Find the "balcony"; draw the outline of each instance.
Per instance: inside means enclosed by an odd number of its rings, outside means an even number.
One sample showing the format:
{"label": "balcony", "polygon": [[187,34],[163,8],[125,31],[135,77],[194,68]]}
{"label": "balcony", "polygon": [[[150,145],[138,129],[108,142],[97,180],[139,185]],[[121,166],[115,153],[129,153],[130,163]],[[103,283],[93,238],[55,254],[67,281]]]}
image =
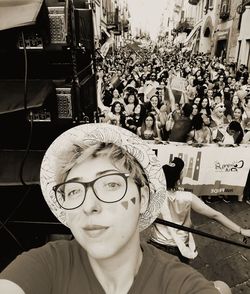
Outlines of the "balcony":
{"label": "balcony", "polygon": [[230,14],[230,12],[220,12],[220,19],[225,20],[229,18]]}
{"label": "balcony", "polygon": [[221,4],[220,13],[219,12],[220,18],[220,19],[225,20],[229,18],[230,14],[230,0],[223,0]]}
{"label": "balcony", "polygon": [[189,4],[193,5],[197,5],[198,4],[200,0],[189,0],[189,2],[188,0]]}

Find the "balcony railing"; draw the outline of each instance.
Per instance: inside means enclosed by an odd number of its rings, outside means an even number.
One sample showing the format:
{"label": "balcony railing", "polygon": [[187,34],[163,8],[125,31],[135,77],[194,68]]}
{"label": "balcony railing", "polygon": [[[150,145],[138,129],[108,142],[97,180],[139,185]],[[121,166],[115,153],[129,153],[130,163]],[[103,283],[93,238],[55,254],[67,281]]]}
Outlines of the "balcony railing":
{"label": "balcony railing", "polygon": [[223,20],[225,20],[229,18],[230,14],[230,0],[223,0],[221,4],[220,13],[220,18]]}

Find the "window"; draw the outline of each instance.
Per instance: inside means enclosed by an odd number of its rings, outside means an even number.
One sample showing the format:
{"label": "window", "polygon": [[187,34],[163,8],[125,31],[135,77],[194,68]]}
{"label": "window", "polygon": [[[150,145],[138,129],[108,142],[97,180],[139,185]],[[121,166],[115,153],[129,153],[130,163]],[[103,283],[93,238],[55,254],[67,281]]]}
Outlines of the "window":
{"label": "window", "polygon": [[224,20],[228,18],[230,14],[230,0],[222,0],[221,4],[220,13],[220,18]]}

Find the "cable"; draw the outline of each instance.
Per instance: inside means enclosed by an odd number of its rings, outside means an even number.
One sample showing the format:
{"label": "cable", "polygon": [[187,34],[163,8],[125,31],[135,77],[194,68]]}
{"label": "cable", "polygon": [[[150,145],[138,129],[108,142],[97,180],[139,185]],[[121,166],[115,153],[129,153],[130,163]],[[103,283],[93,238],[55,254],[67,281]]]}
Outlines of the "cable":
{"label": "cable", "polygon": [[27,190],[25,192],[22,198],[17,205],[12,211],[10,215],[5,220],[4,222],[0,221],[0,232],[4,228],[15,241],[22,250],[24,250],[24,248],[17,238],[14,235],[6,226],[6,225],[23,203],[29,193],[30,193],[32,186],[29,186]]}
{"label": "cable", "polygon": [[27,51],[25,42],[24,33],[22,32],[21,34],[22,38],[24,53],[24,106],[25,116],[27,113],[27,77],[28,73],[27,56]]}
{"label": "cable", "polygon": [[[23,30],[21,34],[22,38],[24,53],[24,99],[24,115],[26,119],[28,116],[28,106],[27,99],[28,89],[27,84],[28,78],[27,80],[28,74],[28,68],[27,55],[27,51]],[[31,125],[30,126],[30,130],[29,134],[28,141],[24,157],[21,163],[19,173],[20,180],[22,184],[22,185],[26,186],[27,185],[24,180],[23,177],[23,171],[25,162],[29,153],[32,139],[33,131],[33,115],[31,111],[29,114],[29,116]]]}
{"label": "cable", "polygon": [[33,132],[33,114],[31,110],[29,117],[30,117],[30,130],[29,134],[28,141],[25,153],[22,161],[20,166],[19,173],[19,177],[22,184],[22,185],[27,186],[23,178],[23,173],[25,162],[29,153],[32,140]]}
{"label": "cable", "polygon": [[1,225],[0,229],[1,228],[5,229],[14,240],[22,250],[26,250],[25,249],[19,241],[9,229],[4,225],[3,224],[0,220],[0,225]]}
{"label": "cable", "polygon": [[11,213],[7,218],[5,221],[1,222],[0,231],[4,226],[5,228],[5,226],[13,216],[15,213],[20,207],[23,203],[30,191],[31,191],[32,185],[29,185],[22,198],[15,208],[13,209]]}
{"label": "cable", "polygon": [[185,231],[194,233],[195,234],[203,236],[207,238],[213,239],[219,241],[230,244],[238,246],[245,248],[250,249],[250,246],[234,241],[223,238],[198,230],[184,226],[171,222],[157,218],[155,221],[156,223],[168,226]]}

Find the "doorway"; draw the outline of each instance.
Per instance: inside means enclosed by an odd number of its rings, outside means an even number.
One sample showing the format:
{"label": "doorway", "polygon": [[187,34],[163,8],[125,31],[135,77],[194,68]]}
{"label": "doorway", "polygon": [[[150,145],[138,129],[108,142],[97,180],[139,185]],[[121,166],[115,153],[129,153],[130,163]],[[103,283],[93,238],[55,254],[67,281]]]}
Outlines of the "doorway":
{"label": "doorway", "polygon": [[218,39],[217,44],[215,55],[217,57],[222,57],[222,59],[226,58],[227,48],[227,40],[225,39],[221,39],[223,40],[219,40]]}

